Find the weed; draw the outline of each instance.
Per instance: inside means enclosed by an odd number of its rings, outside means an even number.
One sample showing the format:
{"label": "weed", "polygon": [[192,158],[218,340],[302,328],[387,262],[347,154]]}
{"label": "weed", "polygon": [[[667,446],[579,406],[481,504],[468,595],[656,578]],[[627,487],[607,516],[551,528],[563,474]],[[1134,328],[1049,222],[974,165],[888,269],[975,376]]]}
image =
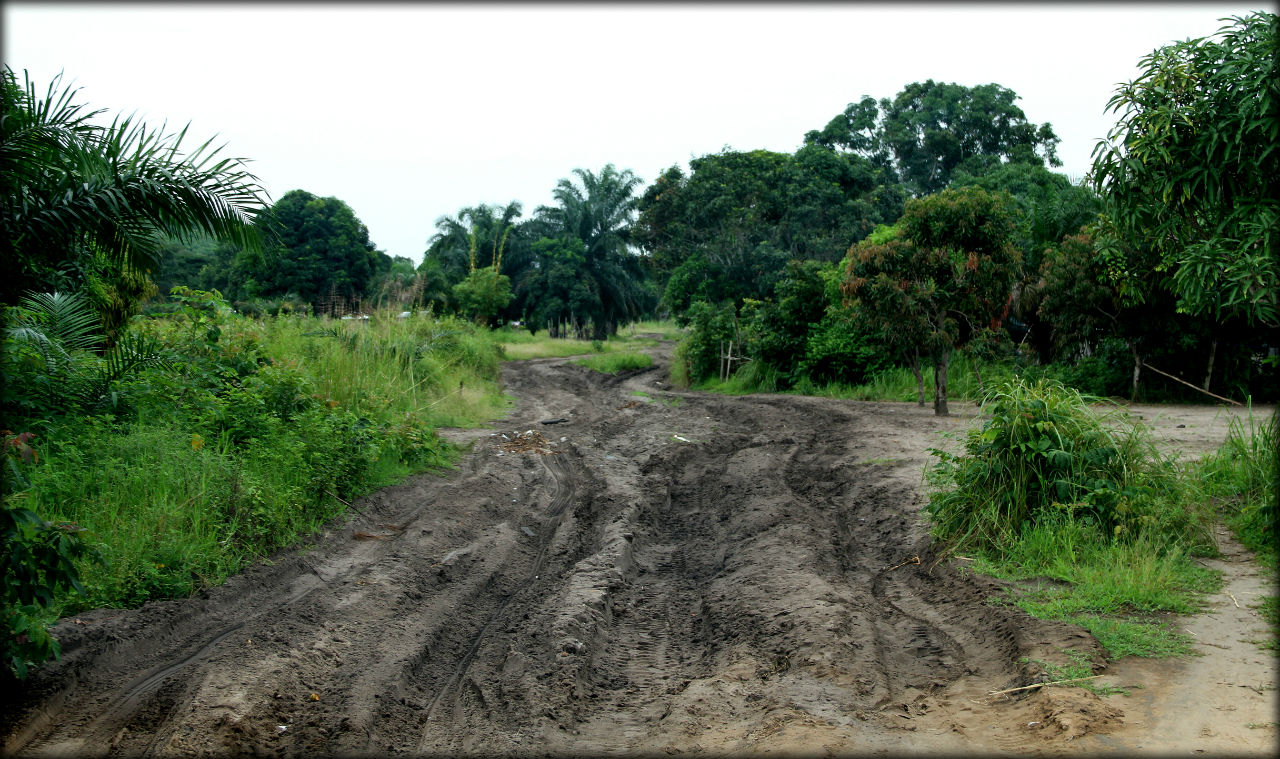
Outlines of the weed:
{"label": "weed", "polygon": [[1059,665],[1037,659],[1021,658],[1022,663],[1035,663],[1040,665],[1049,677],[1049,682],[1068,681],[1074,680],[1077,682],[1067,682],[1062,684],[1082,688],[1095,694],[1105,696],[1117,694],[1129,695],[1129,691],[1122,687],[1107,685],[1099,685],[1083,678],[1093,677],[1093,668],[1088,656],[1073,649],[1066,649],[1061,652],[1069,659],[1069,663]]}

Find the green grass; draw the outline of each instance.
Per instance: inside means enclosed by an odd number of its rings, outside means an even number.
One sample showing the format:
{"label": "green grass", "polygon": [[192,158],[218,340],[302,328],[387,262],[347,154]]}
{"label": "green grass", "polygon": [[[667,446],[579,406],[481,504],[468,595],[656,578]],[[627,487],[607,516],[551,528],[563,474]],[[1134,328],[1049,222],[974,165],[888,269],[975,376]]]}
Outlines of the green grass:
{"label": "green grass", "polygon": [[219,341],[210,346],[175,317],[140,321],[132,328],[159,340],[171,353],[174,371],[152,368],[115,385],[119,403],[111,411],[20,420],[20,428],[38,433],[39,461],[22,466],[29,486],[19,497],[45,519],[83,525],[108,560],[103,566],[87,562],[79,565],[88,596],[61,596],[53,610],[65,613],[96,606],[132,607],[151,599],[180,597],[217,583],[252,560],[294,543],[346,509],[344,502],[413,473],[449,465],[456,453],[433,433],[441,425],[473,426],[499,415],[510,405],[496,384],[500,352],[489,333],[463,321],[419,316],[403,320],[384,313],[362,322],[284,316],[257,321],[234,315],[223,316]]}
{"label": "green grass", "polygon": [[649,334],[655,334],[664,340],[679,340],[684,334],[684,330],[673,321],[667,320],[665,321],[643,321],[637,322],[620,331],[620,334],[624,333],[637,336]]}
{"label": "green grass", "polygon": [[422,314],[403,320],[386,310],[365,321],[300,318],[267,319],[255,325],[269,354],[276,362],[305,371],[315,382],[318,390],[342,408],[384,421],[407,419],[433,426],[474,426],[501,414],[511,404],[494,383],[500,356],[491,333],[460,319],[432,317]]}
{"label": "green grass", "polygon": [[573,362],[598,372],[610,374],[617,374],[624,371],[647,368],[653,365],[653,358],[647,354],[628,352],[617,352],[592,355]]}
{"label": "green grass", "polygon": [[1068,661],[1062,665],[1036,659],[1022,658],[1023,663],[1034,662],[1044,669],[1049,678],[1049,682],[1074,681],[1062,684],[1072,687],[1079,687],[1099,695],[1112,695],[1117,693],[1128,695],[1128,691],[1120,687],[1105,685],[1100,686],[1086,679],[1093,676],[1092,666],[1087,655],[1072,649],[1066,649],[1061,651]]}

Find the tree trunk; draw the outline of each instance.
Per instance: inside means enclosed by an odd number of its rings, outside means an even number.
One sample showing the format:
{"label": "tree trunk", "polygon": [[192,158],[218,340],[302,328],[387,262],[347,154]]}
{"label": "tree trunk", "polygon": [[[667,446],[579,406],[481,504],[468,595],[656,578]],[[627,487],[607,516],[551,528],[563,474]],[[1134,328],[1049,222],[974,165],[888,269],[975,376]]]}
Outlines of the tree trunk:
{"label": "tree trunk", "polygon": [[934,405],[935,415],[949,415],[947,400],[947,379],[950,355],[950,350],[943,350],[938,353],[935,363],[935,390]]}
{"label": "tree trunk", "polygon": [[1207,392],[1209,391],[1214,365],[1218,340],[1216,334],[1211,342],[1211,345],[1203,388]]}
{"label": "tree trunk", "polygon": [[919,408],[925,405],[924,385],[919,352],[916,348],[912,354],[911,368],[916,380],[917,388],[917,400]]}
{"label": "tree trunk", "polygon": [[1131,342],[1129,346],[1134,361],[1132,378],[1131,403],[1136,402],[1140,378],[1142,361],[1135,345]]}

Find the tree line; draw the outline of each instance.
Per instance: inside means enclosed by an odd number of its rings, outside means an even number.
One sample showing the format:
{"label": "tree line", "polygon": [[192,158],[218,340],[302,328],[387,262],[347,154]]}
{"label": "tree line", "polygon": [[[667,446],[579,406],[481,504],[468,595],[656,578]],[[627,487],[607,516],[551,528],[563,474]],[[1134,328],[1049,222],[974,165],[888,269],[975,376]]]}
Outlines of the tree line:
{"label": "tree line", "polygon": [[[1115,94],[1116,128],[1098,147],[1087,183],[1075,185],[1060,173],[1054,128],[1028,120],[1014,91],[997,84],[911,83],[892,98],[861,97],[788,152],[724,149],[663,170],[648,186],[628,168],[576,169],[553,188],[553,202],[524,218],[520,204],[468,206],[437,220],[420,264],[378,250],[364,225],[342,200],[294,189],[269,206],[237,160],[215,162],[206,144],[184,161],[184,193],[97,191],[93,172],[6,172],[6,255],[17,267],[2,293],[8,304],[22,291],[78,288],[89,294],[110,331],[148,300],[178,284],[218,290],[248,313],[301,309],[334,314],[383,305],[457,313],[487,325],[516,322],[560,336],[600,339],[637,318],[672,317],[692,330],[683,353],[693,382],[713,376],[719,344],[731,339],[785,388],[801,382],[858,382],[888,364],[943,375],[953,349],[984,358],[1081,367],[1077,383],[1098,394],[1176,396],[1175,376],[1207,391],[1255,395],[1276,373],[1276,139],[1275,14],[1238,17],[1216,35],[1163,47],[1141,61],[1143,73]],[[123,119],[91,146],[101,163],[142,182],[177,142]],[[66,91],[37,101],[29,84],[26,99],[37,112],[68,119],[71,131],[90,129]],[[34,187],[45,197],[69,199],[52,214],[23,214]],[[170,207],[200,188],[219,201],[202,214]],[[6,83],[6,111],[24,99],[10,71]],[[82,226],[86,212],[108,218],[125,208],[125,218]],[[16,131],[9,150],[29,147]]]}

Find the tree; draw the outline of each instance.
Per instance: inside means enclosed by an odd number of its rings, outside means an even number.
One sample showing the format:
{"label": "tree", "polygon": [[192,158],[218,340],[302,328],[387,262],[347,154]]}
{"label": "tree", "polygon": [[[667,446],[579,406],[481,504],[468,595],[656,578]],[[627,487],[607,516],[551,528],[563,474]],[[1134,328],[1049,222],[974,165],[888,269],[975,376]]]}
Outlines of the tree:
{"label": "tree", "polygon": [[888,174],[863,156],[839,152],[825,145],[810,143],[792,155],[768,151],[726,151],[693,159],[688,178],[676,166],[664,172],[642,197],[636,235],[664,289],[663,302],[679,316],[696,298],[718,302],[768,299],[790,259],[837,261],[852,241],[865,237],[876,225],[897,220],[905,195],[892,183],[886,185]]}
{"label": "tree", "polygon": [[320,197],[303,190],[292,190],[284,195],[271,209],[270,228],[278,242],[260,260],[245,263],[244,267],[257,283],[257,291],[250,295],[276,295],[295,294],[320,311],[329,305],[329,299],[335,296],[349,303],[365,296],[377,265],[377,251],[369,239],[367,229],[347,204],[335,197]]}
{"label": "tree", "polygon": [[980,187],[990,192],[1005,191],[1013,197],[1018,212],[1013,242],[1021,253],[1022,265],[1015,288],[1014,304],[1008,327],[1013,339],[1033,345],[1043,362],[1051,361],[1053,324],[1042,319],[1035,308],[1024,296],[1040,279],[1040,265],[1046,249],[1057,245],[1067,236],[1077,234],[1082,227],[1095,221],[1101,208],[1101,200],[1089,187],[1072,184],[1065,176],[1038,165],[1025,163],[1006,163],[990,167],[976,175],[958,168],[949,186],[956,188],[971,186]]}
{"label": "tree", "polygon": [[[1192,39],[1159,48],[1140,60],[1141,76],[1119,88],[1107,107],[1121,116],[1106,140],[1097,144],[1090,181],[1104,199],[1107,224],[1100,228],[1099,246],[1122,295],[1141,301],[1153,283],[1168,288],[1176,298],[1179,311],[1220,323],[1234,317],[1249,326],[1280,324],[1280,268],[1275,257],[1280,208],[1280,79],[1276,58],[1278,16],[1260,12],[1233,18],[1212,37]],[[1216,350],[1211,350],[1204,385],[1208,388]]]}
{"label": "tree", "polygon": [[483,326],[490,326],[494,318],[512,300],[511,283],[508,277],[499,273],[497,267],[492,265],[475,269],[461,282],[453,286],[453,294],[461,312],[467,315]]}
{"label": "tree", "polygon": [[[61,85],[61,76],[54,78],[42,98],[29,78],[21,87],[7,65],[0,77],[0,253],[7,269],[0,287],[0,301],[11,303],[24,291],[79,288],[90,266],[114,268],[108,279],[136,278],[156,269],[165,236],[187,239],[204,233],[249,248],[260,248],[261,240],[255,222],[263,212],[265,194],[239,158],[221,158],[210,140],[188,153],[184,151],[185,128],[174,134],[149,128],[131,116],[117,117],[105,128],[91,121],[104,111],[88,111],[74,101],[77,90]],[[132,311],[137,301],[126,303],[126,311]]]}
{"label": "tree", "polygon": [[1012,285],[1020,257],[1011,240],[1014,229],[1012,199],[1005,193],[991,194],[979,188],[965,188],[908,201],[897,235],[874,236],[851,247],[846,260],[845,295],[857,299],[862,314],[885,334],[896,333],[914,349],[932,358],[935,368],[934,413],[947,415],[947,375],[951,352],[984,329],[996,329],[1008,314]]}
{"label": "tree", "polygon": [[966,167],[971,174],[1003,162],[1061,165],[1055,153],[1059,140],[1048,123],[1035,126],[1015,103],[1018,97],[1014,92],[995,83],[969,87],[953,83],[938,83],[931,80],[909,84],[895,98],[876,101],[866,95],[832,120],[823,130],[806,133],[805,142],[843,149],[865,156],[876,166],[891,167],[916,197],[936,192],[947,186],[955,170]]}
{"label": "tree", "polygon": [[588,271],[585,243],[575,237],[548,238],[544,237],[532,245],[539,264],[518,285],[517,297],[523,297],[526,304],[524,315],[532,330],[546,325],[552,337],[563,337],[566,325],[579,334],[584,334],[585,324],[603,319],[603,308],[598,284]]}
{"label": "tree", "polygon": [[597,174],[580,168],[573,171],[580,184],[562,178],[552,192],[557,205],[539,207],[535,214],[558,237],[575,238],[583,243],[585,260],[584,273],[593,280],[600,302],[600,313],[593,319],[594,339],[603,339],[616,331],[618,325],[639,318],[652,308],[653,296],[646,284],[641,261],[631,249],[631,232],[637,200],[633,192],[643,181],[630,170],[619,171],[610,163]]}

